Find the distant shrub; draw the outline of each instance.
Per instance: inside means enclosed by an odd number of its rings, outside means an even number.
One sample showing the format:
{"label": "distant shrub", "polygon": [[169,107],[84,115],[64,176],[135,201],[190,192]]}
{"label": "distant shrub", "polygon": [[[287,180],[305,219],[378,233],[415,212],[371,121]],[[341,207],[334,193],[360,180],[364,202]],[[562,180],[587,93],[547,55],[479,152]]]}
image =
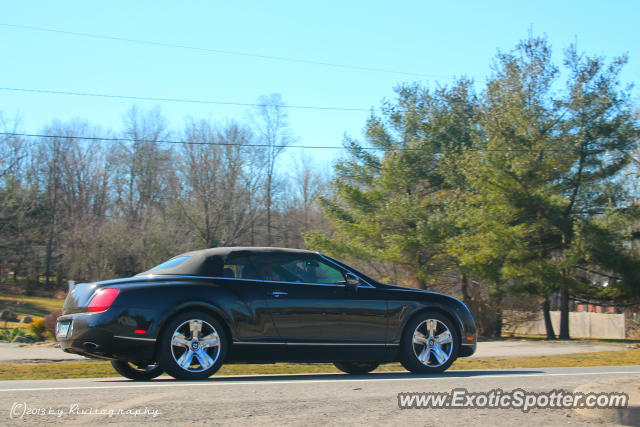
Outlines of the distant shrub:
{"label": "distant shrub", "polygon": [[45,326],[44,319],[40,318],[36,318],[29,326],[29,330],[36,340],[40,341],[44,340],[45,336],[44,335],[47,330]]}
{"label": "distant shrub", "polygon": [[5,321],[16,321],[18,320],[17,316],[15,312],[9,309],[4,309],[0,314],[0,320]]}
{"label": "distant shrub", "polygon": [[54,338],[55,338],[55,332],[56,328],[57,318],[62,315],[62,309],[58,309],[54,311],[45,316],[44,321],[44,325],[46,329],[47,332]]}

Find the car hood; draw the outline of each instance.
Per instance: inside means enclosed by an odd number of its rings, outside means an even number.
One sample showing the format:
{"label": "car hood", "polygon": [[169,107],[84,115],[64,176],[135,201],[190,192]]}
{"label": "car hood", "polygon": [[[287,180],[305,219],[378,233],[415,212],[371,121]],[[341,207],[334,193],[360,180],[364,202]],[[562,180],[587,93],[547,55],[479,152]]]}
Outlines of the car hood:
{"label": "car hood", "polygon": [[408,294],[411,294],[414,298],[420,296],[424,296],[425,299],[447,300],[464,305],[464,303],[459,299],[449,295],[437,292],[403,286],[393,284],[381,283],[387,289],[395,291],[404,292]]}

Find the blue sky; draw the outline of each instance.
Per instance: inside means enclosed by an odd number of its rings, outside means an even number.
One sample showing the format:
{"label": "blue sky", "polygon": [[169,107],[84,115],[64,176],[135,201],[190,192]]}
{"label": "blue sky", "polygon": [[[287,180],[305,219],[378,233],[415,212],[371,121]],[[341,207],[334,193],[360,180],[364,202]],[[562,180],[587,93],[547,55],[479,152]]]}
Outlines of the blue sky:
{"label": "blue sky", "polygon": [[[297,1],[243,2],[192,1],[188,2],[136,1],[89,2],[85,0],[2,2],[0,24],[23,25],[238,52],[401,71],[415,75],[376,72],[115,41],[0,26],[0,87],[99,93],[151,97],[213,100],[253,104],[260,95],[279,92],[288,105],[365,108],[377,107],[383,98],[393,97],[393,87],[401,83],[419,81],[428,86],[450,84],[453,77],[467,75],[481,85],[490,73],[490,66],[498,50],[509,50],[532,29],[533,35],[546,35],[553,47],[556,60],[561,61],[563,49],[577,40],[579,51],[611,58],[627,52],[631,58],[622,75],[624,83],[640,82],[640,1],[397,1],[326,1],[314,3]],[[172,128],[181,128],[187,116],[222,121],[247,119],[248,107],[137,101],[20,93],[0,90],[0,110],[6,118],[20,117],[22,131],[37,132],[54,119],[83,118],[106,129],[119,128],[124,114],[134,103],[144,108],[158,105]],[[289,110],[289,120],[299,144],[340,146],[344,134],[360,137],[368,112]],[[324,165],[330,163],[341,151],[306,151]],[[290,155],[296,156],[299,150],[290,150]]]}

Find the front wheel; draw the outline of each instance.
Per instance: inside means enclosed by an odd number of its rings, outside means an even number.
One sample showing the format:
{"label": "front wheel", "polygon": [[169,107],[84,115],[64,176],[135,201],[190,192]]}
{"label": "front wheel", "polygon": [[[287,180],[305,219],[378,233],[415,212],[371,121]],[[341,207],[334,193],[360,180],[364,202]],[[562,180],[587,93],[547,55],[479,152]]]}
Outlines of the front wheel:
{"label": "front wheel", "polygon": [[449,368],[458,356],[459,338],[457,330],[448,318],[438,313],[426,312],[418,315],[409,321],[403,333],[401,344],[401,362],[404,367],[411,372],[425,374],[442,372]]}
{"label": "front wheel", "polygon": [[215,318],[205,312],[186,312],[175,317],[168,322],[160,338],[158,358],[163,369],[170,375],[177,379],[197,380],[207,378],[212,375],[222,366],[228,346],[227,336],[223,327]]}
{"label": "front wheel", "polygon": [[350,374],[355,375],[359,375],[366,374],[376,369],[379,365],[379,363],[371,362],[334,362],[334,365],[341,371]]}
{"label": "front wheel", "polygon": [[112,360],[111,363],[113,367],[120,375],[133,380],[150,380],[162,374],[163,372],[162,368],[157,364],[147,365],[138,365],[122,360]]}

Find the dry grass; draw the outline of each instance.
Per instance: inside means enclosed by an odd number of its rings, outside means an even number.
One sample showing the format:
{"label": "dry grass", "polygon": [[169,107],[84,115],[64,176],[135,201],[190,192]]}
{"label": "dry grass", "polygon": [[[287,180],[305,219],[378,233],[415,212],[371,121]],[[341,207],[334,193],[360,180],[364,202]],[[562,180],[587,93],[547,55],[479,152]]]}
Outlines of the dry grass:
{"label": "dry grass", "polygon": [[[640,365],[640,349],[560,355],[510,358],[470,359],[465,358],[457,360],[450,369],[459,370],[564,367],[609,366]],[[101,361],[75,362],[68,362],[27,364],[0,364],[0,380],[19,380],[110,377],[117,376],[110,363]],[[340,372],[331,364],[302,364],[278,363],[276,364],[248,364],[226,365],[221,368],[217,375],[254,375],[277,374],[332,373]],[[378,368],[376,372],[403,371],[402,365],[396,364],[387,364]]]}
{"label": "dry grass", "polygon": [[[20,320],[25,316],[30,316],[35,319],[44,317],[53,311],[62,308],[65,299],[44,297],[26,296],[14,296],[0,295],[0,310],[9,309],[15,312],[19,316]],[[18,322],[6,322],[6,329],[10,329],[18,328],[26,332],[29,332],[29,324]],[[5,329],[5,322],[0,321],[0,330]]]}
{"label": "dry grass", "polygon": [[26,296],[14,296],[0,295],[0,312],[4,309],[9,309],[15,312],[21,317],[28,315],[32,317],[43,317],[51,312],[61,308],[64,303],[64,299],[44,297]]}

